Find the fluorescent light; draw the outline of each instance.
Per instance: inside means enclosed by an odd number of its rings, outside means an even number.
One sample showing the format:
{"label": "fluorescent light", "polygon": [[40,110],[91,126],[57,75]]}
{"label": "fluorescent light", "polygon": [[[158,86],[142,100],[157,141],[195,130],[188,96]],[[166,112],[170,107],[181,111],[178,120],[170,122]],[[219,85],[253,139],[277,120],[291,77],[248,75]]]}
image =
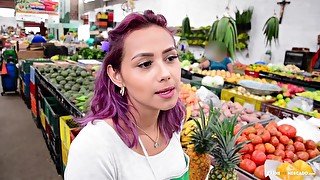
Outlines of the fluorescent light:
{"label": "fluorescent light", "polygon": [[95,1],[96,0],[83,0],[84,3],[87,3]]}
{"label": "fluorescent light", "polygon": [[0,8],[0,17],[15,17],[15,9],[7,8]]}

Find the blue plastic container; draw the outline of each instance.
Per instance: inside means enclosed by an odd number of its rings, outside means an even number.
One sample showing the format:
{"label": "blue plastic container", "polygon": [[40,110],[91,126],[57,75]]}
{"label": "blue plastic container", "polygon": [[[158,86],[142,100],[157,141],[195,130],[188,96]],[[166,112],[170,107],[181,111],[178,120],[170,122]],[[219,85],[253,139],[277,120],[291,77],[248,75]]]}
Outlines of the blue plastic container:
{"label": "blue plastic container", "polygon": [[4,92],[16,91],[17,89],[17,80],[18,76],[17,69],[16,65],[12,63],[8,63],[7,65],[6,63],[7,73],[6,75],[1,75],[3,91]]}

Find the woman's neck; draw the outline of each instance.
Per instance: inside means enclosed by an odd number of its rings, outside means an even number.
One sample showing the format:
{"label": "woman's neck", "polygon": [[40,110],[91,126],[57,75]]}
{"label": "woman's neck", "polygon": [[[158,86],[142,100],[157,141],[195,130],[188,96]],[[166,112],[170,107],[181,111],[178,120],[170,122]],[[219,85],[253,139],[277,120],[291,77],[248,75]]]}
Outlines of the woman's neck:
{"label": "woman's neck", "polygon": [[137,125],[142,129],[145,131],[152,131],[157,130],[158,126],[157,122],[160,111],[160,110],[149,108],[151,107],[146,107],[138,103],[132,103],[135,108],[129,108],[129,110],[133,115],[136,121],[136,125]]}

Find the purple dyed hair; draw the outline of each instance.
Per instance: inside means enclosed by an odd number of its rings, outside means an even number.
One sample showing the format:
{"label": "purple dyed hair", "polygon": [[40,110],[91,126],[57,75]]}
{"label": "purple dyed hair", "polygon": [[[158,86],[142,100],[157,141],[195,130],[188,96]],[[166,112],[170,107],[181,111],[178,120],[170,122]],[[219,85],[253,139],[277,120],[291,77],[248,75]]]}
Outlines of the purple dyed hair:
{"label": "purple dyed hair", "polygon": [[[125,38],[133,31],[154,25],[159,26],[167,30],[172,35],[171,31],[167,27],[167,21],[163,15],[155,15],[151,10],[147,10],[143,14],[133,13],[125,17],[125,19],[113,30],[109,32],[110,51],[105,58],[102,66],[95,83],[94,95],[91,102],[91,110],[85,118],[80,120],[82,126],[97,119],[112,119],[116,130],[118,134],[128,147],[131,148],[138,144],[138,132],[133,122],[135,120],[131,112],[129,112],[128,97],[119,95],[120,88],[112,82],[107,73],[107,66],[112,65],[113,69],[119,72],[120,70],[123,54]],[[185,113],[185,109],[180,100],[180,98],[176,104],[172,109],[160,112],[158,119],[159,128],[164,135],[167,141],[171,138],[174,132],[180,131],[181,126]]]}

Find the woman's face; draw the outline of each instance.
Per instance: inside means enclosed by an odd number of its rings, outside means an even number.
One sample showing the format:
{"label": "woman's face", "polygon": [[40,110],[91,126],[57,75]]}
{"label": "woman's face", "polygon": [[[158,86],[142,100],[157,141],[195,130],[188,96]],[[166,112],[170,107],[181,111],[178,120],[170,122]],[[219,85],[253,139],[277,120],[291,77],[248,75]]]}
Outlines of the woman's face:
{"label": "woman's face", "polygon": [[156,26],[151,26],[130,33],[125,39],[124,44],[124,54],[121,66],[121,77],[123,85],[126,87],[126,92],[133,104],[147,108],[159,110],[167,110],[172,108],[177,104],[181,74],[180,64],[175,46],[174,40],[170,34],[163,28]]}

